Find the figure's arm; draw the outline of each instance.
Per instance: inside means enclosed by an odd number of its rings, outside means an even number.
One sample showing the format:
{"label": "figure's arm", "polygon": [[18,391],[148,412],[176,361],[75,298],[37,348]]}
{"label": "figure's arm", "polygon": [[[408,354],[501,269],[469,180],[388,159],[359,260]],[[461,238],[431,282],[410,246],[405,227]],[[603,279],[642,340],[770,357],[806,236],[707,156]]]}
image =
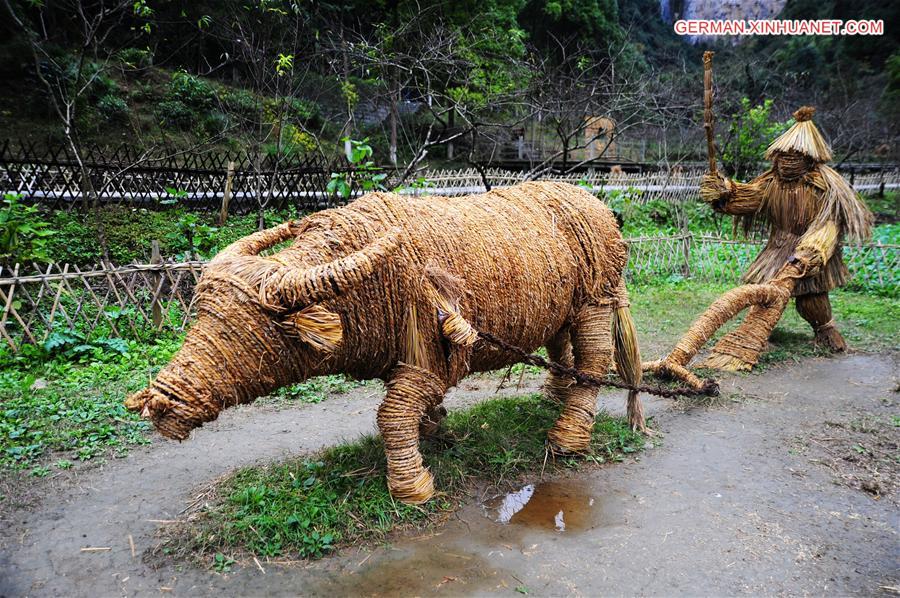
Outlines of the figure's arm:
{"label": "figure's arm", "polygon": [[761,183],[762,175],[748,183],[741,183],[718,176],[708,174],[703,177],[700,187],[700,196],[702,201],[709,203],[715,211],[737,216],[754,214],[761,204],[763,191]]}
{"label": "figure's arm", "polygon": [[836,223],[832,220],[825,220],[815,225],[802,236],[790,261],[799,263],[805,276],[811,276],[817,274],[833,255],[838,247],[839,231]]}

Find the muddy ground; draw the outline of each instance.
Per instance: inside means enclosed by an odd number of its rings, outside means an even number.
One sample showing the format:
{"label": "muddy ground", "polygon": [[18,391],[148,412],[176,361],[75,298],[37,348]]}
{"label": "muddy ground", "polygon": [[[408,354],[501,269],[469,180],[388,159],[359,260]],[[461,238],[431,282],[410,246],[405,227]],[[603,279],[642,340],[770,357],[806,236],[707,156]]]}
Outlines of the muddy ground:
{"label": "muddy ground", "polygon": [[[896,594],[900,585],[897,478],[898,355],[857,355],[817,358],[775,368],[758,375],[723,377],[723,391],[733,399],[711,408],[687,408],[672,401],[647,399],[647,408],[663,435],[657,445],[625,463],[584,469],[568,477],[523,489],[515,496],[472,501],[446,525],[417,537],[398,538],[391,545],[353,549],[312,564],[248,563],[227,574],[171,564],[155,571],[141,557],[155,543],[157,530],[190,506],[201,487],[233,468],[312,450],[372,431],[380,390],[368,386],[323,403],[279,409],[252,407],[233,410],[182,444],[157,441],[123,459],[43,485],[44,497],[30,510],[19,510],[4,531],[0,556],[0,596],[225,595],[409,595],[512,594],[549,595]],[[450,409],[493,395],[497,379],[470,379],[446,401]],[[622,411],[618,392],[599,399],[613,413]],[[541,379],[527,376],[524,391],[537,389]]]}

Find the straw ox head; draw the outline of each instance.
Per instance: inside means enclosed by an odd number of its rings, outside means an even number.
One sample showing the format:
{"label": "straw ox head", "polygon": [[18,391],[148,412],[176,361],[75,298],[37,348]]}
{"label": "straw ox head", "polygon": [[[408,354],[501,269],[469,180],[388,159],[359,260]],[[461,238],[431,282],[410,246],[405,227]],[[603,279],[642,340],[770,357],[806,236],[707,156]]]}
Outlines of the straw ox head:
{"label": "straw ox head", "polygon": [[180,350],[150,385],[127,399],[126,406],[151,421],[164,436],[184,440],[192,429],[216,418],[223,408],[251,401],[282,386],[304,380],[318,371],[341,342],[342,328],[340,316],[326,308],[324,304],[364,281],[397,246],[397,231],[392,231],[360,250],[335,260],[315,265],[292,265],[290,249],[270,257],[259,256],[262,250],[298,235],[297,223],[289,222],[237,241],[221,252],[210,262],[197,287],[195,297],[197,315]]}

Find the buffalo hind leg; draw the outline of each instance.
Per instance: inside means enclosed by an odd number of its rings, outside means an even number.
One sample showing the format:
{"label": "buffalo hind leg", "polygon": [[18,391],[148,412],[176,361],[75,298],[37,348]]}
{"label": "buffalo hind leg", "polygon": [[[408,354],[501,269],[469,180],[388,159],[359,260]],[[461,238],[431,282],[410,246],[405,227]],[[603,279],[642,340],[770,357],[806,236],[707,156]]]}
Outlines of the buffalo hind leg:
{"label": "buffalo hind leg", "polygon": [[[612,357],[611,319],[612,311],[611,301],[584,306],[578,313],[572,326],[571,333],[572,348],[575,368],[599,378],[607,376]],[[562,453],[583,453],[589,449],[593,424],[595,420],[597,388],[574,383],[563,391],[564,401],[562,413],[548,434],[551,447],[554,451]]]}
{"label": "buffalo hind leg", "polygon": [[434,373],[418,367],[401,363],[392,373],[386,385],[386,397],[378,409],[377,422],[384,444],[387,463],[387,479],[389,489],[393,497],[407,504],[420,504],[426,502],[434,493],[433,477],[424,464],[419,448],[420,425],[426,414],[440,404],[446,387]]}
{"label": "buffalo hind leg", "polygon": [[[569,327],[566,326],[555,334],[546,344],[547,353],[550,360],[568,367],[574,367],[574,360]],[[561,376],[550,371],[547,376],[544,385],[544,391],[547,397],[554,402],[563,403],[569,390],[575,383],[571,377]]]}

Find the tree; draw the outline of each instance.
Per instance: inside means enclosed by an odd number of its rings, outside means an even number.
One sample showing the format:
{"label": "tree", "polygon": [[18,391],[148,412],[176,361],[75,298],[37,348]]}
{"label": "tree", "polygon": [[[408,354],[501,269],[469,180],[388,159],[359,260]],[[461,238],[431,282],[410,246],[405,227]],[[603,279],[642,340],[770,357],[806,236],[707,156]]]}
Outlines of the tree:
{"label": "tree", "polygon": [[759,163],[763,161],[765,151],[769,144],[791,125],[793,121],[777,122],[773,117],[772,112],[773,100],[767,99],[757,106],[752,106],[749,98],[742,98],[739,109],[731,117],[721,150],[721,158],[727,172],[730,176],[743,180],[757,173]]}

